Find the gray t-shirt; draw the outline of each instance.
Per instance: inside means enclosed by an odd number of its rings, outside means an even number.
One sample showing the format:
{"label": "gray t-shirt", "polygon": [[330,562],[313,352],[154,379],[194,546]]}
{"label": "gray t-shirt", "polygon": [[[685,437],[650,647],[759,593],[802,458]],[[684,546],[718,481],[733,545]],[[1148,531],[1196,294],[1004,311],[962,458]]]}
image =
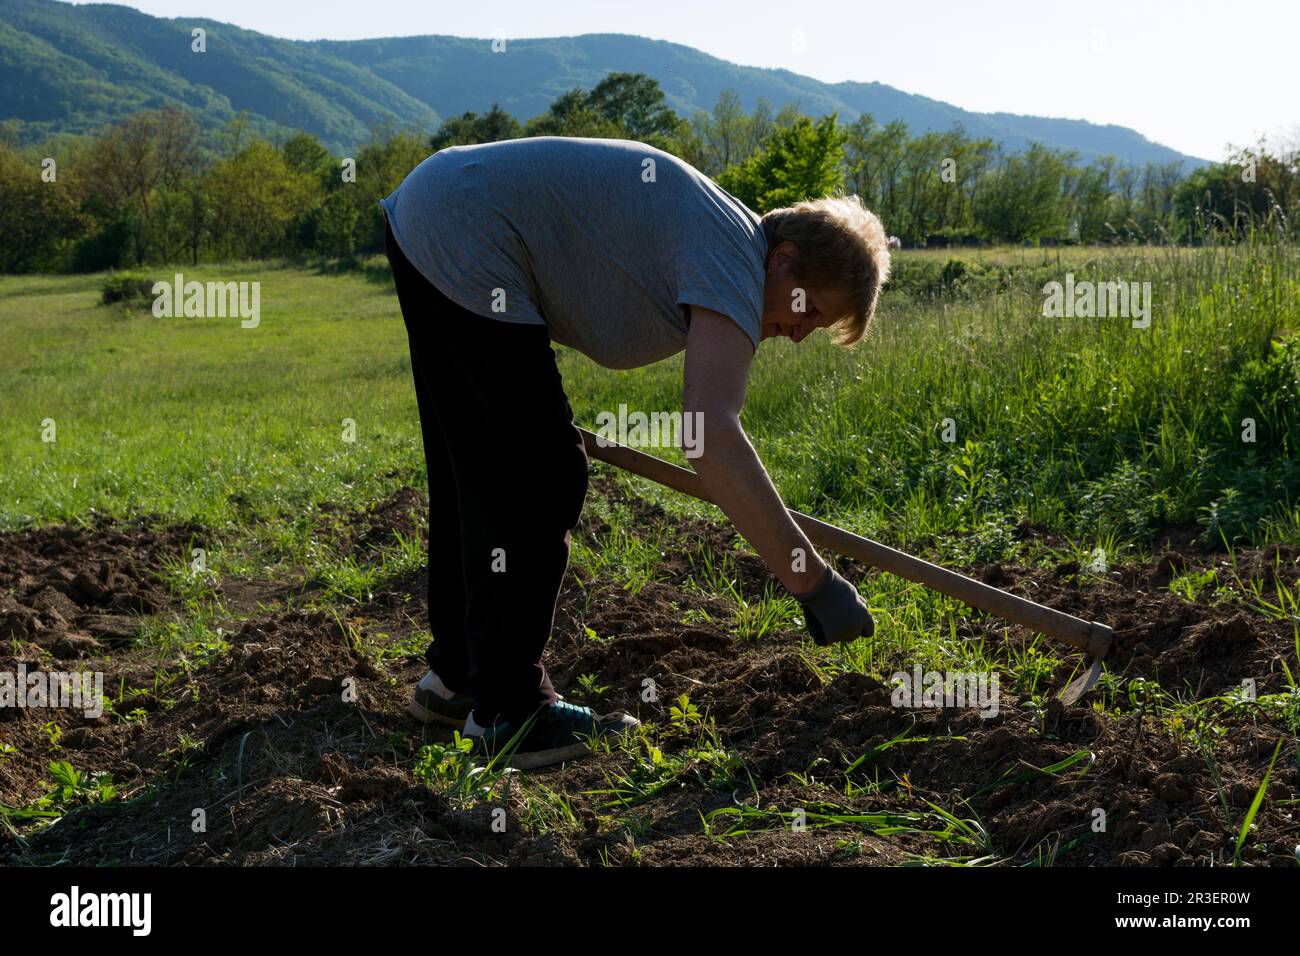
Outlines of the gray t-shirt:
{"label": "gray t-shirt", "polygon": [[657,361],[686,347],[686,305],[704,306],[730,317],[758,345],[767,241],[758,216],[688,163],[646,144],[622,140],[539,137],[444,149],[423,161],[382,204],[400,248],[418,271],[450,299],[473,313],[498,320],[547,326],[552,340],[573,347],[608,368],[631,368]]}

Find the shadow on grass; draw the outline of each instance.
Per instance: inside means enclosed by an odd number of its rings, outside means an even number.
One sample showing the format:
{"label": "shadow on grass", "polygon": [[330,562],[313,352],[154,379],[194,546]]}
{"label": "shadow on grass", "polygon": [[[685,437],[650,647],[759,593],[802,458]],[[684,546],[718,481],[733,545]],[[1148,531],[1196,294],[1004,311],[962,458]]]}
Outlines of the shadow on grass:
{"label": "shadow on grass", "polygon": [[317,275],[337,276],[354,274],[363,277],[367,282],[385,286],[395,291],[391,269],[386,257],[379,255],[368,255],[312,260],[305,264]]}

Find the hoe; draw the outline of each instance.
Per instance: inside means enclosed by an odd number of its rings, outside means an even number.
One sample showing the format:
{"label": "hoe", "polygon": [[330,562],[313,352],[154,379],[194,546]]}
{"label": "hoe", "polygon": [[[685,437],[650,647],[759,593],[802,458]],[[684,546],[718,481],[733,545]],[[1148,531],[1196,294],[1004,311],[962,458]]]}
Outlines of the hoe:
{"label": "hoe", "polygon": [[[938,591],[998,617],[1062,641],[1082,650],[1092,663],[1058,695],[1063,704],[1072,705],[1096,683],[1101,673],[1102,661],[1112,645],[1113,630],[1105,624],[1088,621],[1042,605],[946,569],[791,509],[791,516],[814,544]],[[580,429],[589,456],[704,501],[709,501],[696,473],[620,444],[609,442],[584,429]]]}

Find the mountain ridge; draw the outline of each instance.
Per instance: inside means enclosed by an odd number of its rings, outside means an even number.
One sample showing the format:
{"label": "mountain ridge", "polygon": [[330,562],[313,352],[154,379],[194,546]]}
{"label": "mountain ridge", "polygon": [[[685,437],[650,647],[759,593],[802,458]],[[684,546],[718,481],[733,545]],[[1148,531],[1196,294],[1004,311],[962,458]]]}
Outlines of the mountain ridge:
{"label": "mountain ridge", "polygon": [[[555,98],[573,87],[591,88],[610,71],[644,72],[658,79],[670,106],[688,119],[696,109],[710,110],[723,90],[734,89],[747,110],[763,97],[776,109],[790,102],[813,116],[835,111],[845,123],[866,112],[882,123],[902,118],[913,132],[946,130],[959,121],[972,137],[991,137],[1010,150],[1023,149],[1034,141],[1077,152],[1084,162],[1108,153],[1127,163],[1183,162],[1185,171],[1206,164],[1121,126],[1070,119],[972,111],[875,81],[822,82],[789,70],[738,65],[676,42],[617,33],[507,40],[505,53],[492,53],[489,40],[431,35],[350,40],[285,40],[207,18],[159,18],[116,4],[71,5],[50,0],[0,0],[0,96],[23,141],[54,133],[90,133],[133,111],[172,105],[192,110],[210,131],[246,110],[253,128],[262,133],[301,128],[313,133],[335,152],[349,152],[368,140],[374,127],[413,126],[430,132],[443,117],[487,110],[494,101],[522,121],[545,110]],[[207,53],[191,52],[191,29],[206,30]]]}

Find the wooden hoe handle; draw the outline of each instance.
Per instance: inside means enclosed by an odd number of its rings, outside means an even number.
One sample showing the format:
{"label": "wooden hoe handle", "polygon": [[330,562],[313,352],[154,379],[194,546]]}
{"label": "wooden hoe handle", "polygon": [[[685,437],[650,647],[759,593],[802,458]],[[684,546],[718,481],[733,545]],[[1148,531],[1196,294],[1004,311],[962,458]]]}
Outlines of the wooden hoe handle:
{"label": "wooden hoe handle", "polygon": [[[928,587],[1001,618],[1065,642],[1099,660],[1109,651],[1113,637],[1112,628],[1099,622],[1091,622],[1028,600],[790,509],[791,516],[814,544]],[[712,503],[695,473],[629,447],[605,441],[586,429],[580,429],[588,456],[654,481],[701,500]]]}

